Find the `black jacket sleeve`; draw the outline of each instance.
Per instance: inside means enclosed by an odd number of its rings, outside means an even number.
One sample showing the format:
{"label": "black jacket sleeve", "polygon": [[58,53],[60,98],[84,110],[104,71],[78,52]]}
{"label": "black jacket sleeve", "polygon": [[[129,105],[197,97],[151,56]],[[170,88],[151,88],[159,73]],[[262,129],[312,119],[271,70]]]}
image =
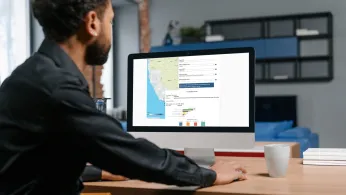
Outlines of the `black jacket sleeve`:
{"label": "black jacket sleeve", "polygon": [[66,125],[66,129],[74,129],[65,133],[73,138],[88,162],[102,169],[112,173],[122,175],[131,179],[137,179],[149,182],[156,182],[170,185],[187,186],[197,186],[204,187],[211,186],[214,182],[216,178],[216,174],[214,171],[200,167],[187,157],[169,149],[162,149],[145,139],[135,138],[131,135],[123,131],[119,122],[113,118],[97,110],[94,102],[86,90],[82,90],[75,82],[66,82],[59,85],[59,88],[55,89],[53,93],[54,105],[60,117],[61,123]]}
{"label": "black jacket sleeve", "polygon": [[81,177],[84,183],[85,182],[100,181],[102,178],[102,170],[96,167],[91,165],[87,165],[84,170],[81,176]]}

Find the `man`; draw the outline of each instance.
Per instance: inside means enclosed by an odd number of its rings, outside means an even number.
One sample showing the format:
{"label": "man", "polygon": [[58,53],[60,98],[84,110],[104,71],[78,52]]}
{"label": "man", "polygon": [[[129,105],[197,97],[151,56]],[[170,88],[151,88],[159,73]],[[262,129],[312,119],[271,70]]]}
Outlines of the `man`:
{"label": "man", "polygon": [[180,186],[197,185],[203,187],[230,183],[236,179],[243,180],[245,176],[246,170],[237,164],[226,162],[218,162],[210,169],[201,168],[188,158],[174,151],[160,148],[145,139],[136,139],[129,134],[121,130],[121,124],[111,117],[98,111],[93,100],[90,96],[87,83],[81,72],[88,64],[103,64],[107,61],[108,53],[111,47],[112,23],[114,15],[110,0],[32,0],[32,6],[34,15],[42,27],[45,35],[45,39],[38,51],[15,70],[3,83],[0,89],[0,194],[5,195],[33,194],[66,195],[78,195],[82,189],[82,184],[79,178],[87,162],[113,174],[122,175],[128,178]]}

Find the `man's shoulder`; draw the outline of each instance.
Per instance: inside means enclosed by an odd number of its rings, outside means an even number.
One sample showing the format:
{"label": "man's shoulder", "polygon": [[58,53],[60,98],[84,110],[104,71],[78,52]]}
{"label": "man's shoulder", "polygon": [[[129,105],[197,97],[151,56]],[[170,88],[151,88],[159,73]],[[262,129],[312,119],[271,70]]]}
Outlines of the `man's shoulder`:
{"label": "man's shoulder", "polygon": [[38,87],[41,89],[47,90],[51,92],[65,82],[71,82],[79,85],[78,78],[67,70],[59,67],[53,60],[46,56],[40,53],[36,53],[28,59],[16,69],[14,70],[9,79],[11,83],[20,83],[24,85],[28,85],[29,84],[33,87]]}
{"label": "man's shoulder", "polygon": [[59,83],[60,80],[69,79],[76,79],[76,77],[67,70],[63,68],[62,68],[52,59],[44,55],[44,54],[37,53],[31,57],[23,64],[23,68],[26,68],[30,69],[42,80],[55,83]]}
{"label": "man's shoulder", "polygon": [[17,102],[17,106],[19,98],[22,105],[23,103],[22,107],[27,107],[33,104],[45,104],[50,102],[52,97],[62,86],[66,86],[68,83],[68,86],[78,89],[85,89],[84,85],[81,84],[80,79],[76,76],[70,73],[68,70],[61,68],[54,63],[54,61],[44,56],[34,55],[26,60],[26,61],[15,69],[12,73],[2,84],[0,88],[0,103],[3,101]]}

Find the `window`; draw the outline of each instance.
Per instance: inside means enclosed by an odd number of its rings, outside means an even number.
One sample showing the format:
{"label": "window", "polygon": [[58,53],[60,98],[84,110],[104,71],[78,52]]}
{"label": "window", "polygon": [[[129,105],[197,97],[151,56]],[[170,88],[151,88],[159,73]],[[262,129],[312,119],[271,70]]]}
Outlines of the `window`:
{"label": "window", "polygon": [[14,69],[28,58],[30,54],[30,44],[29,21],[29,1],[17,0],[1,0],[0,3],[0,83],[11,74]]}

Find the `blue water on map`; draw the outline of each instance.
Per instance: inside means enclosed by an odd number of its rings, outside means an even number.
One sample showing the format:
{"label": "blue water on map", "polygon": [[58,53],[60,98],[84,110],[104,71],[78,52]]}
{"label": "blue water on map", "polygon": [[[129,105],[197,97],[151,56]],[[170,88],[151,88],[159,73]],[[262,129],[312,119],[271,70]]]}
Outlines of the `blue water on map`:
{"label": "blue water on map", "polygon": [[165,102],[159,99],[158,95],[156,93],[152,84],[150,80],[149,69],[149,60],[148,60],[147,79],[147,118],[154,118],[165,119]]}

